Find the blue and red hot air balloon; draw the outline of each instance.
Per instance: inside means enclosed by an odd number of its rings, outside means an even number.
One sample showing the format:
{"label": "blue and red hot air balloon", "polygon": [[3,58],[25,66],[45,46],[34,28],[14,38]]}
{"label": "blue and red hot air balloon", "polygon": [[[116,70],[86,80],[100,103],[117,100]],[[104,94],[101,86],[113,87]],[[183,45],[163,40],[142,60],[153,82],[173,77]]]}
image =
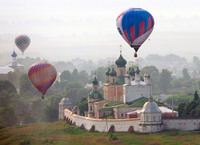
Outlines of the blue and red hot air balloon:
{"label": "blue and red hot air balloon", "polygon": [[52,85],[56,78],[57,74],[57,72],[53,65],[50,64],[46,62],[42,62],[34,64],[29,68],[28,75],[29,79],[32,83],[42,95],[42,99],[44,99],[44,96],[49,87]]}
{"label": "blue and red hot air balloon", "polygon": [[135,55],[133,56],[137,57],[137,52],[139,48],[148,37],[151,33],[153,29],[154,25],[154,20],[151,14],[145,10],[144,10],[140,8],[131,8],[121,13],[117,18],[116,22],[117,28],[120,34],[123,38],[131,47],[135,49]]}

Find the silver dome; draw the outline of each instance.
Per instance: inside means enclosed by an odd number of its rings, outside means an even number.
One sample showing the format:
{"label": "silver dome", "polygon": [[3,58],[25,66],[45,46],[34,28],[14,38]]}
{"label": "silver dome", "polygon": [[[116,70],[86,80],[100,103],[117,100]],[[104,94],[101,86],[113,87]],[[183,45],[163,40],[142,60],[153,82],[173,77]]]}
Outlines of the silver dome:
{"label": "silver dome", "polygon": [[155,102],[151,101],[149,101],[144,104],[142,109],[141,112],[148,113],[153,113],[151,112],[156,113],[160,113],[161,112],[159,108],[158,107],[158,106]]}
{"label": "silver dome", "polygon": [[59,104],[72,105],[72,104],[69,98],[62,98],[62,99]]}

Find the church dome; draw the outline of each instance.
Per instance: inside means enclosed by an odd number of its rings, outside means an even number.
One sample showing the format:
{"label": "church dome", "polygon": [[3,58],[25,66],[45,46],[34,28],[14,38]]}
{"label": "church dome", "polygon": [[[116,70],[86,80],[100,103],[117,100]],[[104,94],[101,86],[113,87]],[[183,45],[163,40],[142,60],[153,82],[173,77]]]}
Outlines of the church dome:
{"label": "church dome", "polygon": [[108,77],[109,76],[110,70],[110,69],[109,67],[105,73]]}
{"label": "church dome", "polygon": [[109,74],[111,76],[116,76],[117,74],[115,70],[114,69],[113,67]]}
{"label": "church dome", "polygon": [[135,72],[137,74],[141,73],[140,72],[140,70],[138,66],[137,65]]}
{"label": "church dome", "polygon": [[98,85],[98,79],[97,81],[96,76],[93,81],[92,80],[93,85]]}
{"label": "church dome", "polygon": [[13,57],[17,57],[17,55],[15,51],[14,50],[11,56]]}
{"label": "church dome", "polygon": [[133,67],[130,67],[129,70],[129,74],[130,76],[134,76],[135,75],[135,71]]}
{"label": "church dome", "polygon": [[118,67],[125,67],[125,66],[127,62],[123,57],[120,53],[120,56],[119,57],[115,62],[115,63],[117,66]]}
{"label": "church dome", "polygon": [[141,112],[148,113],[160,113],[161,112],[160,109],[159,109],[157,104],[156,103],[152,101],[149,101],[144,104],[142,109]]}
{"label": "church dome", "polygon": [[59,104],[72,105],[72,103],[69,98],[62,98],[62,99]]}

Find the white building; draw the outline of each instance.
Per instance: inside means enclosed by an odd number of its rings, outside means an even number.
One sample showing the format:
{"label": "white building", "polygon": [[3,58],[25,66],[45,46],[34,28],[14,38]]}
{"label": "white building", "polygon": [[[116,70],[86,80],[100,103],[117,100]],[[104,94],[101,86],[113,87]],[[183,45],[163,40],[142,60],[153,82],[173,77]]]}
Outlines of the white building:
{"label": "white building", "polygon": [[133,80],[132,82],[130,77],[126,78],[126,84],[123,85],[123,102],[125,103],[134,101],[139,99],[143,97],[150,98],[150,94],[152,93],[151,90],[151,86],[150,75],[146,73],[145,73],[144,77],[144,81],[143,82],[140,78],[140,71],[137,65],[135,72],[135,77],[134,82]]}
{"label": "white building", "polygon": [[62,98],[62,99],[59,104],[59,120],[62,120],[64,117],[64,109],[66,109],[66,108],[71,111],[73,106],[72,107],[72,103],[69,98]]}
{"label": "white building", "polygon": [[17,55],[15,51],[14,50],[11,56],[12,56],[12,62],[6,65],[7,66],[0,67],[0,80],[6,80],[7,78],[8,73],[18,71],[23,72],[24,70],[24,65],[17,63],[16,56],[17,58]]}

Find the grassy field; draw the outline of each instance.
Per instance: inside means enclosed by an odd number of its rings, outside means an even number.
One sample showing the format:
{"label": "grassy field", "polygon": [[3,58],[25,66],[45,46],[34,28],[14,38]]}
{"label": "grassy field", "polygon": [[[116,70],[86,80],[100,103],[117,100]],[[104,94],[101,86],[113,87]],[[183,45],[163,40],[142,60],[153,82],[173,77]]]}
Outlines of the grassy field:
{"label": "grassy field", "polygon": [[200,131],[170,131],[159,133],[149,134],[127,133],[113,133],[112,136],[118,140],[110,141],[111,134],[105,133],[100,133],[96,132],[92,133],[80,129],[74,126],[70,126],[66,124],[66,123],[62,121],[51,123],[44,123],[32,124],[21,126],[17,126],[6,128],[2,128],[0,131],[0,145],[29,145],[27,144],[36,145],[52,145],[97,145],[115,144],[128,145],[140,145],[144,144],[155,145],[161,144],[166,145],[166,144],[177,145],[182,144],[180,145],[184,145],[192,144],[190,145],[200,144]]}

